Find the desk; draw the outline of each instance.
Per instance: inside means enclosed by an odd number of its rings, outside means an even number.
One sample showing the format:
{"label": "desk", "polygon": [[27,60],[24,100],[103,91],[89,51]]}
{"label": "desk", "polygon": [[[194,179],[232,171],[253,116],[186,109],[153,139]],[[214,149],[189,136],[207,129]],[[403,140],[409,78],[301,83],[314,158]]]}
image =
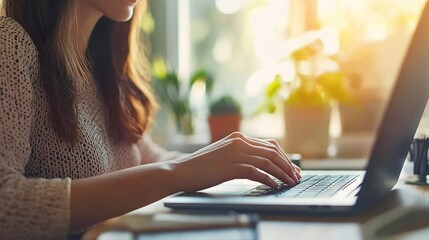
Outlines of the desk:
{"label": "desk", "polygon": [[[258,226],[259,236],[259,240],[266,240],[287,239],[290,235],[289,239],[344,239],[353,240],[364,239],[362,235],[362,225],[368,220],[382,213],[399,206],[408,206],[413,205],[417,202],[429,206],[429,187],[409,185],[404,184],[404,180],[412,171],[412,167],[409,162],[405,164],[398,183],[393,190],[381,200],[381,204],[375,207],[363,215],[352,217],[315,217],[293,216],[261,216],[261,220]],[[157,202],[133,212],[130,214],[147,214],[172,211],[162,206],[162,201]],[[108,221],[97,226],[86,234],[87,239],[106,227]],[[119,219],[121,217],[111,220],[112,222]]]}

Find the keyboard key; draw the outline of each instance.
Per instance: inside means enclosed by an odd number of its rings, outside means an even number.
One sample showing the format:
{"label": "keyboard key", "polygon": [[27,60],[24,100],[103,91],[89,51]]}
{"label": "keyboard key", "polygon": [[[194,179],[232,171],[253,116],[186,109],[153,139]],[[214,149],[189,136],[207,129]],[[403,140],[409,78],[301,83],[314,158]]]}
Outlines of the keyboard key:
{"label": "keyboard key", "polygon": [[303,198],[312,197],[329,197],[335,195],[339,191],[345,186],[349,185],[353,180],[357,178],[357,175],[304,175],[301,179],[299,184],[294,187],[291,187],[283,183],[279,180],[274,178],[273,180],[279,184],[279,187],[275,189],[265,185],[261,185],[257,187],[245,194],[245,196],[261,196],[274,195],[278,197],[305,197]]}

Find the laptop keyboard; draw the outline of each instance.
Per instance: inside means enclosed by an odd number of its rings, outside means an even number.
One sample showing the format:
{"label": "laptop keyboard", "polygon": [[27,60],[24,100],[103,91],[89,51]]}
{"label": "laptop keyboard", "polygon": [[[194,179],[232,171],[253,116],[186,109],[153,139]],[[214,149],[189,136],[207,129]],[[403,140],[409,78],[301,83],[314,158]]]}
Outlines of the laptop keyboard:
{"label": "laptop keyboard", "polygon": [[299,184],[294,187],[290,187],[279,180],[274,178],[274,179],[279,185],[279,187],[275,189],[265,185],[261,185],[244,194],[244,196],[262,196],[273,195],[277,197],[308,198],[318,197],[327,198],[331,197],[341,190],[352,183],[359,175],[304,175],[301,179]]}

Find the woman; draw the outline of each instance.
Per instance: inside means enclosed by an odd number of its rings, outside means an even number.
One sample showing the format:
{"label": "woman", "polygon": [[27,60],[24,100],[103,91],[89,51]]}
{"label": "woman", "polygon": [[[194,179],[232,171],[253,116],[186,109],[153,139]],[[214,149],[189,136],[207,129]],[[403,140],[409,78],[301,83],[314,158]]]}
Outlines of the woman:
{"label": "woman", "polygon": [[180,155],[163,150],[153,143],[145,134],[155,113],[156,104],[148,82],[136,67],[136,58],[130,53],[137,53],[135,42],[139,11],[143,3],[132,0],[3,0],[3,9],[6,16],[0,18],[0,239],[60,239],[96,223],[146,205],[179,191],[197,191],[234,178],[247,178],[274,187],[278,186],[266,173],[294,186],[300,177],[298,168],[291,163],[275,141],[266,141],[247,137],[239,133],[235,133],[190,155]]}

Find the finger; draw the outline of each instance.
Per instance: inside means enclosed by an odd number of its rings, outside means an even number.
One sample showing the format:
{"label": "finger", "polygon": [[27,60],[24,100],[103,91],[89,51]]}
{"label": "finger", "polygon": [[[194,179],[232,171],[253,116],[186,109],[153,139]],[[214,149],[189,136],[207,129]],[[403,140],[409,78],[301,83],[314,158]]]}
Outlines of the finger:
{"label": "finger", "polygon": [[[249,137],[245,137],[246,142],[248,142],[249,147],[253,147],[249,150],[254,154],[263,154],[263,157],[271,159],[276,165],[280,167],[283,171],[287,173],[298,183],[300,176],[296,173],[295,168],[291,162],[283,152],[279,148],[279,147],[267,141],[259,139]],[[257,152],[255,150],[261,150]]]}
{"label": "finger", "polygon": [[[282,154],[284,156],[289,160],[290,160],[286,153],[283,150],[277,140],[273,139],[267,139],[263,140],[261,139],[259,140],[265,141],[277,147]],[[255,140],[257,140],[256,138]]]}
{"label": "finger", "polygon": [[[293,176],[295,181],[299,181],[300,177],[301,179],[300,172],[300,168],[290,161],[290,160],[277,141],[273,139],[268,140],[264,140],[246,136],[243,134],[239,132],[234,132],[229,135],[222,140],[227,141],[233,141],[238,139],[242,139],[256,145],[269,148],[275,151],[278,151],[284,159],[284,160],[279,162],[280,166],[286,172],[290,172]],[[285,167],[285,161],[289,166]],[[220,144],[220,142],[217,143]]]}
{"label": "finger", "polygon": [[[252,144],[260,147],[263,152],[264,148],[270,149],[269,155],[277,155],[272,160],[278,164],[274,163],[265,156],[261,158],[266,160],[264,161],[269,161],[272,165],[268,167],[268,163],[254,162],[252,164],[270,174],[276,177],[289,185],[294,186],[299,180],[299,174],[297,174],[294,166],[289,160],[284,152],[279,151],[279,144],[276,145],[263,140],[255,139],[247,137],[239,132],[235,132],[220,140],[210,145],[211,149],[207,150],[201,151],[201,154],[206,154],[211,151],[214,151],[229,144],[234,148],[227,152],[243,152],[243,145],[248,147]],[[247,164],[252,154],[248,154],[244,157],[232,159],[238,162]],[[272,152],[278,152],[276,154]],[[197,154],[193,155],[197,157]],[[290,166],[285,166],[287,164]],[[278,159],[283,158],[285,159]]]}
{"label": "finger", "polygon": [[302,173],[301,172],[301,168],[295,164],[294,165],[295,169],[298,174]]}
{"label": "finger", "polygon": [[300,174],[301,170],[300,167],[299,167],[290,160],[288,156],[280,145],[277,140],[273,139],[268,139],[265,141],[267,141],[274,145],[279,149],[283,156],[284,156],[290,161],[288,161],[292,166],[294,168],[298,178],[301,178]]}
{"label": "finger", "polygon": [[230,147],[233,148],[228,151],[239,152],[243,155],[242,156],[232,159],[232,161],[241,164],[251,164],[259,168],[276,177],[286,183],[293,186],[298,182],[298,180],[295,175],[295,171],[294,168],[287,164],[281,154],[274,150],[270,148],[263,147],[251,144],[243,139],[234,139],[231,143]]}
{"label": "finger", "polygon": [[203,155],[217,150],[230,144],[232,140],[230,139],[221,139],[202,148],[192,153],[192,156],[197,157],[195,156]]}
{"label": "finger", "polygon": [[276,165],[269,159],[253,155],[249,156],[243,156],[246,160],[247,164],[251,165],[279,179],[284,182],[290,186],[294,186],[298,183],[297,182],[285,172]]}
{"label": "finger", "polygon": [[290,167],[294,169],[296,178],[299,180],[301,179],[301,173],[300,175],[301,170],[297,165],[293,163],[283,149],[280,145],[277,140],[273,139],[266,139],[266,141],[276,146],[285,158],[289,159],[288,160],[287,162],[292,166]]}
{"label": "finger", "polygon": [[278,188],[278,184],[267,174],[260,171],[256,168],[250,165],[242,164],[238,165],[234,172],[234,176],[231,177],[233,178],[248,179],[250,180],[259,182],[273,188]]}

